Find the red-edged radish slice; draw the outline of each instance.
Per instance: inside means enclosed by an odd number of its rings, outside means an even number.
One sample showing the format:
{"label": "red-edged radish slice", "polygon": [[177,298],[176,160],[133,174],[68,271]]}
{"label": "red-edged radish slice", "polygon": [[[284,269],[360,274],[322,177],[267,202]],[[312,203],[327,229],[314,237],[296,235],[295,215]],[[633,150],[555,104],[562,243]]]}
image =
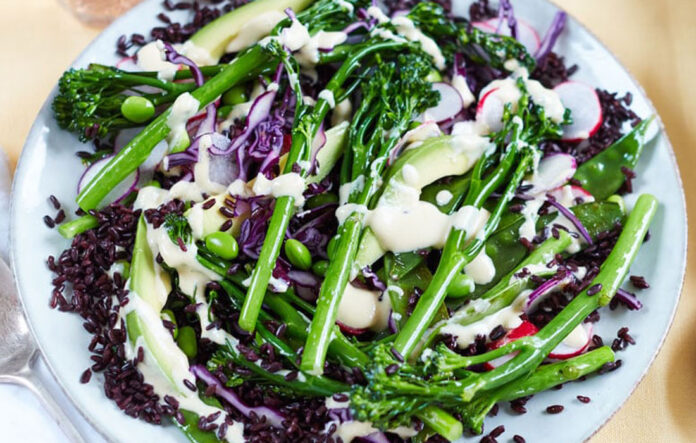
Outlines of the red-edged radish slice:
{"label": "red-edged radish slice", "polygon": [[441,122],[454,117],[463,109],[463,101],[459,92],[450,84],[442,82],[437,82],[432,84],[432,89],[440,93],[440,99],[437,105],[425,111],[425,121],[432,120],[437,122]]}
{"label": "red-edged radish slice", "polygon": [[504,109],[504,102],[498,96],[497,92],[500,88],[492,88],[484,93],[480,99],[477,107],[476,116],[476,120],[486,125],[491,132],[496,132],[502,129],[503,124],[502,120]]}
{"label": "red-edged radish slice", "polygon": [[[517,19],[517,39],[527,50],[532,55],[538,51],[541,45],[541,40],[538,33],[530,24],[523,20]],[[486,32],[495,33],[498,28],[499,22],[499,18],[492,18],[483,22],[477,22],[472,25]],[[500,28],[499,33],[500,35],[511,36],[511,32],[506,22],[504,22]]]}
{"label": "red-edged radish slice", "polygon": [[[130,194],[135,188],[139,179],[139,169],[136,170],[130,174],[113,189],[103,200],[104,204],[117,203]],[[82,190],[109,162],[115,155],[110,155],[99,160],[90,165],[83,173],[79,180],[77,188],[78,195]]]}
{"label": "red-edged radish slice", "polygon": [[369,329],[355,328],[349,326],[339,321],[335,322],[339,327],[340,330],[344,333],[349,335],[358,336],[366,333],[370,330]]}
{"label": "red-edged radish slice", "polygon": [[574,357],[584,352],[590,345],[592,341],[592,323],[582,323],[575,328],[549,355],[549,358],[558,359],[562,360]]}
{"label": "red-edged radish slice", "polygon": [[548,192],[565,184],[572,178],[577,169],[577,163],[574,157],[568,154],[560,154],[552,154],[545,157],[540,161],[536,172],[527,183],[532,185],[531,189],[526,192],[532,195]]}
{"label": "red-edged radish slice", "polygon": [[[492,350],[497,349],[504,345],[521,338],[533,335],[538,332],[538,328],[532,323],[525,320],[517,327],[511,330],[503,337],[487,344],[487,349]],[[503,356],[485,363],[484,366],[487,370],[495,369],[513,358],[517,355],[517,351],[508,355]]]}
{"label": "red-edged radish slice", "polygon": [[591,202],[595,200],[590,192],[579,186],[573,185],[564,185],[553,190],[547,193],[557,201],[567,207],[571,207],[578,204]]}
{"label": "red-edged radish slice", "polygon": [[585,83],[574,81],[567,81],[555,87],[554,90],[559,96],[563,105],[566,109],[570,109],[573,122],[569,125],[564,127],[564,131],[562,139],[568,141],[580,141],[588,138],[597,132],[601,125],[603,117],[600,101],[595,89]]}
{"label": "red-edged radish slice", "polygon": [[116,68],[126,71],[137,71],[138,69],[135,56],[128,56],[130,57],[125,57],[118,61],[115,65]]}

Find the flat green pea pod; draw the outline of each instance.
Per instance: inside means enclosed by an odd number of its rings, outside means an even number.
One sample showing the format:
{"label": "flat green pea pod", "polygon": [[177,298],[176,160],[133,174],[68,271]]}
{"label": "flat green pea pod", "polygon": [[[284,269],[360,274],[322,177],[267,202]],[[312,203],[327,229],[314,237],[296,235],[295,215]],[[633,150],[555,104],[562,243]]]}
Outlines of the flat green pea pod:
{"label": "flat green pea pod", "polygon": [[188,439],[193,443],[219,443],[220,441],[214,431],[204,431],[198,428],[198,422],[200,418],[196,413],[187,410],[181,409],[179,411],[183,416],[185,420],[184,424],[179,423],[176,419],[172,418],[172,421]]}
{"label": "flat green pea pod", "polygon": [[[471,296],[475,298],[487,291],[492,287],[505,275],[517,266],[528,254],[528,249],[519,242],[519,230],[524,220],[522,215],[517,214],[513,216],[505,217],[496,233],[489,239],[485,246],[487,255],[492,259],[496,270],[496,274],[493,280],[488,285],[477,285]],[[610,202],[594,202],[575,206],[570,209],[578,218],[588,231],[591,237],[595,238],[599,233],[610,230],[618,223],[622,222],[624,215],[618,204]],[[553,220],[558,214],[550,214],[540,218],[537,224],[537,229],[541,229]]]}
{"label": "flat green pea pod", "polygon": [[598,200],[603,200],[616,193],[625,181],[625,176],[621,168],[634,169],[637,163],[644,146],[647,142],[646,132],[655,117],[652,117],[641,122],[630,132],[578,168],[573,178],[579,181],[582,187],[588,191]]}

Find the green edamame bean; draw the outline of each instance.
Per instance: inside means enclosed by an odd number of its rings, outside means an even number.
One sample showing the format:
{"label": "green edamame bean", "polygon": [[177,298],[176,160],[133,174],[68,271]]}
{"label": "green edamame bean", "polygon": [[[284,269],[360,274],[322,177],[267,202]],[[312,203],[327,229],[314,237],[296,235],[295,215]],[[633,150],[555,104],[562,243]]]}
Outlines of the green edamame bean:
{"label": "green edamame bean", "polygon": [[178,336],[176,340],[178,345],[185,355],[190,358],[194,358],[197,354],[197,343],[195,330],[189,326],[180,327],[179,330]]}
{"label": "green edamame bean", "polygon": [[317,275],[323,277],[324,277],[328,268],[329,264],[330,263],[326,260],[322,260],[315,262],[312,266],[312,272]]}
{"label": "green edamame bean", "polygon": [[172,332],[173,334],[173,338],[176,340],[178,336],[178,328],[176,319],[174,314],[171,310],[167,309],[163,309],[161,313],[161,318],[168,321],[172,322],[175,326]]}
{"label": "green edamame bean", "polygon": [[307,247],[299,241],[294,239],[286,239],[284,250],[287,257],[291,264],[302,270],[309,270],[312,265],[312,260],[311,255]]}
{"label": "green edamame bean", "polygon": [[242,85],[236,85],[223,94],[222,99],[222,103],[225,105],[237,105],[248,101],[248,97],[246,93],[246,88]]}
{"label": "green edamame bean", "polygon": [[439,71],[438,71],[434,69],[429,72],[430,73],[426,76],[426,80],[432,83],[442,81],[442,77]]}
{"label": "green edamame bean", "polygon": [[324,193],[313,196],[306,201],[305,206],[306,208],[311,209],[327,204],[334,203],[338,203],[339,199],[337,195],[333,193]]}
{"label": "green edamame bean", "polygon": [[135,123],[143,123],[148,121],[154,116],[155,110],[154,104],[146,98],[141,96],[131,96],[126,98],[121,105],[121,112],[125,118]]}
{"label": "green edamame bean", "polygon": [[622,213],[626,214],[625,202],[622,196],[618,195],[619,194],[610,195],[607,199],[608,202],[616,203],[619,207]]}
{"label": "green edamame bean", "polygon": [[208,250],[214,254],[226,260],[231,260],[237,257],[239,252],[238,244],[235,238],[231,234],[224,232],[215,232],[205,236],[205,244]]}
{"label": "green edamame bean", "polygon": [[335,249],[336,249],[339,237],[337,234],[336,236],[332,237],[328,243],[327,246],[327,253],[330,259],[332,259],[335,253]]}
{"label": "green edamame bean", "polygon": [[452,281],[448,287],[447,292],[449,297],[457,298],[466,296],[473,292],[475,285],[472,278],[466,274],[461,271]]}

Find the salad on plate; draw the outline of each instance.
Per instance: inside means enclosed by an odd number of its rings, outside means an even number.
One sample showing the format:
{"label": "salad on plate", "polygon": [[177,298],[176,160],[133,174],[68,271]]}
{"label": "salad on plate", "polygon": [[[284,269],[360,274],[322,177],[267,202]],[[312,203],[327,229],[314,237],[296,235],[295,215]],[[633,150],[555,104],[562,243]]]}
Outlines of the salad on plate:
{"label": "salad on plate", "polygon": [[[289,0],[238,1],[209,5],[165,0],[161,28],[120,38],[115,46],[123,58],[115,67],[97,64],[65,71],[52,104],[57,124],[86,144],[77,153],[85,164],[74,196],[80,209],[70,216],[51,195],[57,214],[43,220],[67,239],[65,251],[47,259],[54,277],[50,307],[79,314],[90,337],[91,360],[80,381],[102,383],[104,394],[128,415],[156,425],[177,426],[192,442],[290,441],[453,442],[465,433],[482,434],[484,441],[494,442],[506,430],[501,425],[484,435],[484,421],[505,401],[520,415],[531,395],[577,380],[611,373],[622,364],[614,354],[636,341],[624,327],[609,346],[592,330],[603,308],[642,309],[636,292],[649,286],[643,277],[628,274],[659,205],[652,195],[642,194],[629,209],[621,196],[632,192],[633,170],[649,137],[652,116],[637,116],[630,108],[632,99],[571,79],[577,69],[553,50],[566,25],[566,13],[558,12],[548,30],[538,30],[517,16],[509,0],[473,2],[466,17],[454,16],[449,1]],[[191,10],[191,22],[178,23],[167,13]],[[550,405],[548,414],[561,413],[563,405]]]}

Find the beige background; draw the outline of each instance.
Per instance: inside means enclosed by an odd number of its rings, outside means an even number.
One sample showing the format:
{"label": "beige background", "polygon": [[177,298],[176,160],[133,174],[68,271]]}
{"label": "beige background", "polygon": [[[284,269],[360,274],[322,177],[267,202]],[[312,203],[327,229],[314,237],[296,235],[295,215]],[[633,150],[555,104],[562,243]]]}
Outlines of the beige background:
{"label": "beige background", "polygon": [[[691,218],[696,220],[696,175],[691,171],[696,163],[696,125],[692,124],[696,99],[696,0],[557,0],[558,3],[582,21],[611,48],[644,86],[664,120],[681,166]],[[56,0],[0,0],[0,42],[3,48],[0,64],[0,142],[15,165],[33,119],[48,93],[63,71],[87,43],[97,35],[100,30],[83,26],[59,6]],[[693,329],[696,322],[696,302],[692,296],[696,286],[696,257],[691,249],[685,287],[675,322],[667,341],[648,374],[627,403],[593,439],[593,443],[606,442],[650,442],[659,441],[682,442],[694,441],[693,433],[696,429],[696,349]],[[690,244],[696,237],[696,228],[690,230]]]}

